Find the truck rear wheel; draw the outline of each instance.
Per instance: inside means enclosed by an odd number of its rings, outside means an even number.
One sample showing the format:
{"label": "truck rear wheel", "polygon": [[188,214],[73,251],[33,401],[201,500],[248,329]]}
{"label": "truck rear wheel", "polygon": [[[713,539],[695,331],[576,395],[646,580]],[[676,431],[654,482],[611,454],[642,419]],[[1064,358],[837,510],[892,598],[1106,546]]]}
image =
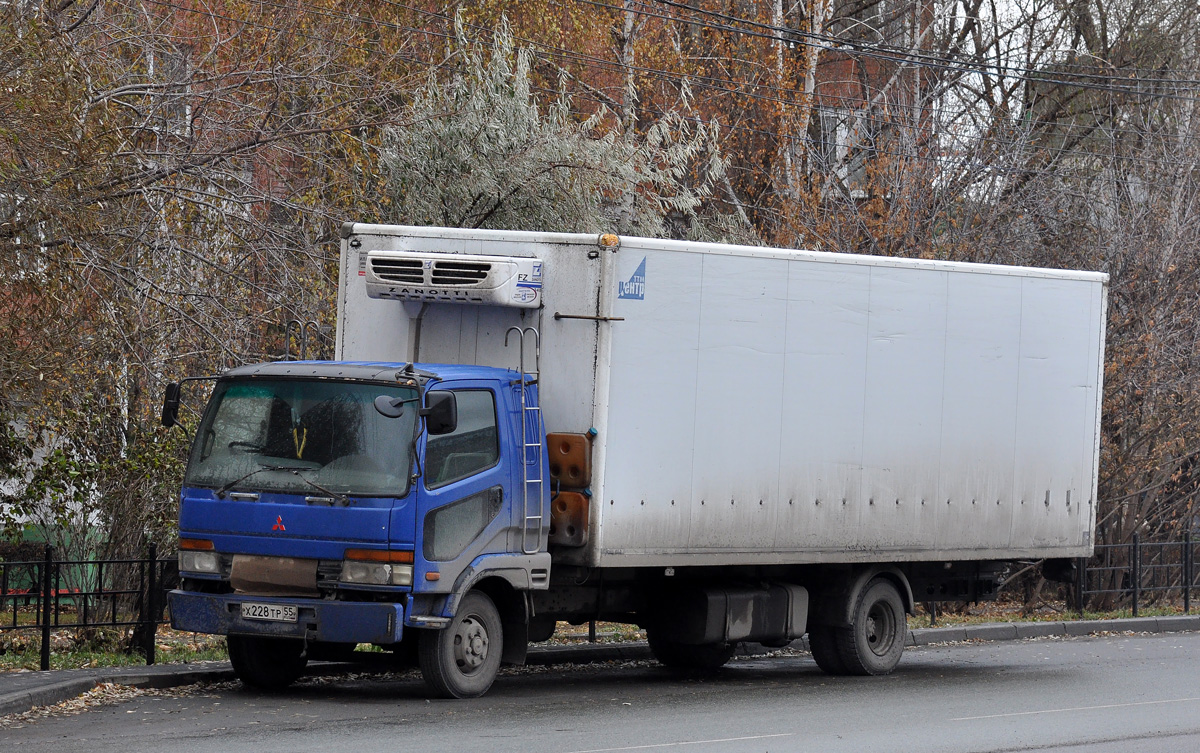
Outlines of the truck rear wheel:
{"label": "truck rear wheel", "polygon": [[690,645],[678,643],[663,635],[661,630],[650,627],[646,629],[650,649],[656,660],[665,667],[676,669],[711,671],[724,666],[731,658],[736,648],[735,644],[717,643],[712,644]]}
{"label": "truck rear wheel", "polygon": [[252,636],[230,635],[227,639],[229,655],[234,672],[245,685],[265,690],[280,690],[291,684],[302,675],[307,663],[307,657],[304,642],[300,640]]}
{"label": "truck rear wheel", "polygon": [[438,696],[446,698],[471,698],[483,695],[490,688],[498,673],[503,647],[503,630],[499,613],[491,599],[483,593],[473,591],[464,596],[450,625],[446,629],[422,631],[418,648],[420,668],[426,683]]}
{"label": "truck rear wheel", "polygon": [[852,610],[852,624],[848,627],[835,629],[838,653],[846,673],[854,675],[883,675],[891,673],[899,662],[904,649],[907,629],[903,600],[893,582],[885,578],[874,578],[861,592]]}
{"label": "truck rear wheel", "polygon": [[810,650],[816,663],[821,670],[830,675],[842,675],[849,674],[840,656],[835,628],[822,625],[816,625],[809,628],[808,637]]}

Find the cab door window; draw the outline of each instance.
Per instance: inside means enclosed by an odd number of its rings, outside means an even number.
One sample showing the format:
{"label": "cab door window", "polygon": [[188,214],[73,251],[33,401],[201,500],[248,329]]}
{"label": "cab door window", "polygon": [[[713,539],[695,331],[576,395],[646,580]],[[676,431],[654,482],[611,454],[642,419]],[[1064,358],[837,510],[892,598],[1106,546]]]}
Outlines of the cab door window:
{"label": "cab door window", "polygon": [[425,484],[427,489],[436,489],[495,466],[499,460],[499,438],[494,394],[488,390],[456,390],[458,421],[455,431],[447,434],[426,437]]}

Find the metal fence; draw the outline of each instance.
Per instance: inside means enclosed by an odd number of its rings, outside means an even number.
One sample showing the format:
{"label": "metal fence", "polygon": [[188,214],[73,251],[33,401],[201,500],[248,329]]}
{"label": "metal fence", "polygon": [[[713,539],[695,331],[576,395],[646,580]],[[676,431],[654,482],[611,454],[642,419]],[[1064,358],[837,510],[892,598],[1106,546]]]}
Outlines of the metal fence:
{"label": "metal fence", "polygon": [[1091,601],[1108,608],[1128,604],[1134,617],[1138,616],[1140,607],[1156,603],[1181,600],[1185,613],[1189,613],[1193,594],[1200,590],[1196,569],[1196,542],[1191,532],[1185,532],[1179,541],[1142,541],[1137,533],[1128,544],[1097,545],[1092,559],[1080,559],[1077,571],[1075,601],[1080,612]]}
{"label": "metal fence", "polygon": [[[159,558],[156,545],[151,545],[144,559],[54,560],[52,548],[46,547],[42,561],[0,562],[0,631],[40,630],[41,670],[50,668],[51,631],[60,628],[131,627],[148,664],[154,664],[156,626],[168,622],[166,595],[175,557]],[[1136,533],[1129,544],[1096,544],[1094,557],[1078,559],[1072,601],[1081,614],[1088,603],[1107,609],[1128,605],[1134,617],[1142,607],[1161,602],[1181,603],[1185,613],[1190,613],[1192,596],[1200,591],[1196,562],[1200,542],[1188,531],[1175,541],[1143,541]]]}
{"label": "metal fence", "polygon": [[134,637],[150,665],[155,662],[155,638],[157,625],[166,622],[166,574],[175,561],[173,557],[159,558],[156,545],[150,545],[146,558],[138,559],[83,560],[55,560],[52,547],[46,547],[41,561],[0,562],[0,631],[37,630],[41,632],[40,669],[50,669],[51,630],[61,628],[134,627]]}

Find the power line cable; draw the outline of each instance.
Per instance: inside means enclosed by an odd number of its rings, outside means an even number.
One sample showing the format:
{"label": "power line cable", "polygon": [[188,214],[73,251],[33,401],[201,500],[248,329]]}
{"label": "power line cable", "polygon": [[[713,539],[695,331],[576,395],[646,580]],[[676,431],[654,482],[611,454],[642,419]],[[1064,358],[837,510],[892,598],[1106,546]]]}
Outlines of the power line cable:
{"label": "power line cable", "polygon": [[[297,3],[300,7],[317,12],[326,17],[368,24],[380,25],[408,32],[418,32],[449,40],[452,35],[427,29],[417,29],[413,27],[390,23],[351,14],[318,8],[306,3]],[[849,144],[826,141],[827,145],[845,149],[860,149],[911,160],[926,161],[938,164],[944,164],[944,158],[880,149],[877,145]],[[250,25],[286,33],[297,33],[292,30],[257,23],[241,18],[195,10],[162,0],[145,0],[155,5],[166,6],[203,15],[212,15],[234,23]],[[752,133],[774,139],[780,137],[777,132],[734,124],[723,124],[723,128]],[[1191,167],[1193,163],[1134,157],[1124,157],[1124,161],[1137,161],[1157,165],[1175,165],[1181,167]],[[1005,171],[1013,174],[1024,175],[1038,172],[1038,169],[1022,168],[1018,167],[1012,168],[989,165],[988,169]],[[1089,158],[1097,158],[1094,153],[1059,148],[1051,151],[1058,152],[1059,156],[1068,155],[1076,155]],[[439,63],[428,61],[413,56],[406,58],[412,62],[429,67],[448,67]],[[893,127],[897,125],[895,121],[860,117],[863,122],[872,122]],[[680,78],[685,74],[676,74],[666,71],[644,68],[645,72],[670,76],[674,79]],[[619,64],[584,55],[591,62],[600,62],[619,69],[624,68]],[[981,145],[992,143],[981,137],[969,137],[955,136],[957,140],[967,139],[975,141]],[[262,4],[278,8],[291,9],[296,6],[286,6],[262,0]],[[771,98],[734,90],[725,90],[731,93],[767,99]],[[400,6],[410,10],[420,10],[398,3],[390,2],[386,4]],[[656,115],[663,118],[667,113],[660,110],[651,110]],[[605,104],[596,97],[583,96],[600,104]],[[576,116],[587,117],[589,113],[575,111]],[[450,18],[427,11],[431,15],[436,15],[446,21]],[[483,31],[495,31],[476,25],[471,25]],[[538,89],[549,94],[557,94],[554,90]],[[999,142],[997,146],[1009,146],[1008,142]],[[364,48],[359,48],[366,52],[374,51]],[[332,41],[322,37],[322,41]],[[563,52],[571,52],[559,49]]]}
{"label": "power line cable", "polygon": [[[676,0],[650,0],[655,3],[770,31],[762,36],[775,41],[796,43],[794,36],[815,41],[806,45],[832,51],[861,54],[872,57],[881,55],[886,59],[902,62],[915,59],[962,67],[963,71],[986,74],[990,71],[1021,79],[1065,84],[1111,91],[1141,92],[1123,88],[1097,87],[1078,82],[1057,81],[1045,78],[1045,71],[998,64],[967,64],[953,58],[886,45],[816,33],[772,25],[737,16],[687,5]],[[1134,82],[1167,83],[1200,86],[1200,79],[1125,78]],[[725,25],[701,24],[707,28],[749,34],[750,32]],[[1117,79],[1114,75],[1080,73],[1070,75],[1107,80]],[[664,19],[695,23],[670,16],[629,9],[633,12]],[[577,0],[622,11],[626,9],[590,0]],[[899,60],[894,56],[903,56]]]}
{"label": "power line cable", "polygon": [[[544,49],[552,54],[585,64],[618,73],[633,71],[669,81],[678,87],[686,77],[689,84],[724,93],[795,107],[806,106],[801,102],[781,96],[775,97],[741,89],[745,85],[780,93],[795,94],[796,90],[761,82],[752,84],[700,74],[678,72],[616,62],[580,53],[514,34],[513,38],[528,45]],[[849,105],[846,109],[860,111],[864,100],[860,97],[816,92],[812,95],[823,105],[830,101]],[[387,4],[434,17],[449,23],[454,23],[449,16],[391,0],[379,0]],[[891,105],[897,109],[904,109],[930,115],[940,112],[936,106],[926,104],[904,103]],[[1112,133],[1120,132],[1141,135],[1145,132],[1110,125],[1104,129]],[[466,26],[488,34],[495,34],[495,29],[467,22]],[[1060,122],[1055,124],[1056,129],[1086,128],[1088,126]],[[895,121],[870,118],[859,114],[859,118],[896,125]]]}

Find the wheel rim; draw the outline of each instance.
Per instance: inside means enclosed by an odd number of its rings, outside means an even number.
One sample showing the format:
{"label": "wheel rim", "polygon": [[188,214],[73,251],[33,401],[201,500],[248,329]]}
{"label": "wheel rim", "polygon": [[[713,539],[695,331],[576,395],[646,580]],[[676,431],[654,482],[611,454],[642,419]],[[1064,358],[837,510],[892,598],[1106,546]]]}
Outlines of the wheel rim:
{"label": "wheel rim", "polygon": [[868,613],[865,623],[865,635],[868,646],[874,654],[881,657],[887,655],[891,650],[895,642],[896,624],[896,617],[888,602],[880,601],[872,605]]}
{"label": "wheel rim", "polygon": [[468,615],[459,622],[453,640],[453,646],[455,663],[464,674],[472,674],[480,669],[487,660],[489,643],[487,628],[477,615]]}

